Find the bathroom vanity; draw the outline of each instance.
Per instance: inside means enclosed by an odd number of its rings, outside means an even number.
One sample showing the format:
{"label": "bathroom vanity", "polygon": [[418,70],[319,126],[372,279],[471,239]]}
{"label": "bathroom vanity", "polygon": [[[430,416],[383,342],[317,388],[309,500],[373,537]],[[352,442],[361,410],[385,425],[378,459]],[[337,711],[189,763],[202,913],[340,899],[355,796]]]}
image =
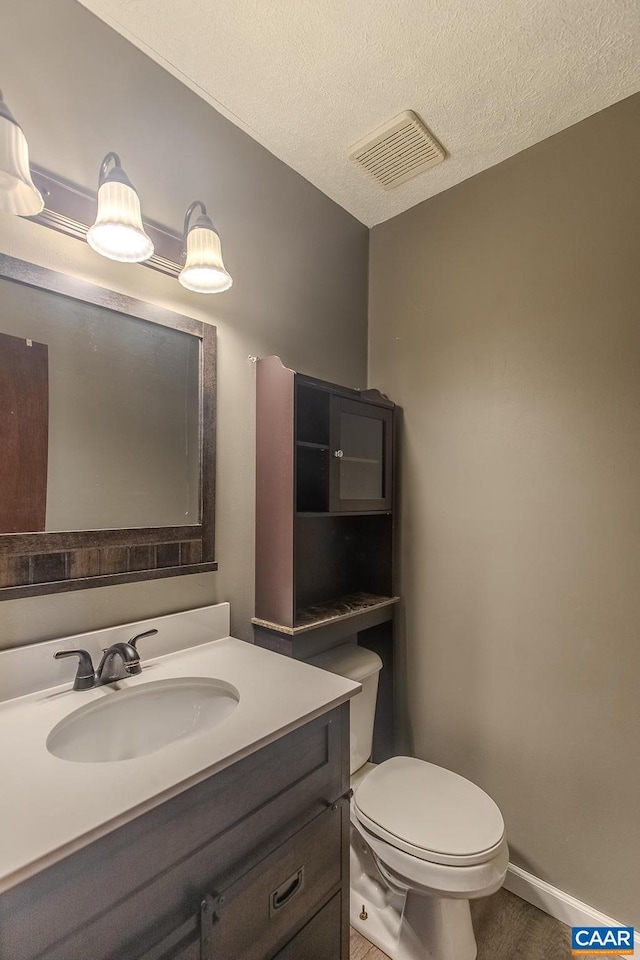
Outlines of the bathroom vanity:
{"label": "bathroom vanity", "polygon": [[[228,604],[212,607],[62,641],[25,649],[20,670],[16,666],[20,650],[3,653],[4,695],[12,675],[42,674],[44,661],[30,671],[38,655],[81,645],[96,649],[148,626],[158,628],[158,657],[144,660],[142,675],[117,684],[120,690],[71,691],[71,683],[32,691],[0,704],[1,762],[11,773],[0,800],[0,960],[163,960],[333,960],[348,957],[349,739],[349,699],[360,685],[228,637]],[[147,754],[143,736],[140,756],[108,762],[62,760],[50,752],[52,730],[71,729],[76,710],[103,709],[105,698],[127,696],[161,684],[193,683],[195,678],[220,680],[238,692],[237,706],[219,723],[196,734],[180,735],[165,746]],[[70,661],[50,661],[56,676],[74,674]],[[77,742],[86,750],[80,723]],[[67,749],[78,749],[72,734]]]}

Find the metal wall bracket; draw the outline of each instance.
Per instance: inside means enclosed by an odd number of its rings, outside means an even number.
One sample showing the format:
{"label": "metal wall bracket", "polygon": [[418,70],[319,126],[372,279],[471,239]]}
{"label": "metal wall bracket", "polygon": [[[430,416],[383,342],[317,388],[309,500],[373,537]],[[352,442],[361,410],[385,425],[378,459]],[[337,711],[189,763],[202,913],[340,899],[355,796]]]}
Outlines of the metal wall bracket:
{"label": "metal wall bracket", "polygon": [[216,904],[217,900],[214,896],[208,895],[203,898],[200,907],[200,960],[212,960],[212,926],[216,911]]}

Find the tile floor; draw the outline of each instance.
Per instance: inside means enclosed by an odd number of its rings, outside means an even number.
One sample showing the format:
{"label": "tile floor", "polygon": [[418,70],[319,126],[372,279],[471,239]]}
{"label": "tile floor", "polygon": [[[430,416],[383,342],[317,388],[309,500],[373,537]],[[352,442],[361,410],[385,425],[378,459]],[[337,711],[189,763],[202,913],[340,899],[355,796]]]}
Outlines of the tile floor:
{"label": "tile floor", "polygon": [[[501,890],[493,896],[472,902],[472,915],[478,947],[477,960],[571,960],[570,929],[563,924],[505,890]],[[386,956],[352,929],[350,960],[387,960]]]}

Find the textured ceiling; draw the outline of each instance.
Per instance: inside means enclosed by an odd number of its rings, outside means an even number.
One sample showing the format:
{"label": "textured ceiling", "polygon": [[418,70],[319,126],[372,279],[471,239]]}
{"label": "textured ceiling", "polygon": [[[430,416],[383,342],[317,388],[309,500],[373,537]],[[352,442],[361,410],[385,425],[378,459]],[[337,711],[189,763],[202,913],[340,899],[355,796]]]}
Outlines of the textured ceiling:
{"label": "textured ceiling", "polygon": [[[640,90],[640,12],[637,0],[266,0],[80,0],[86,6],[365,224],[372,225],[387,219],[629,95]],[[417,111],[449,153],[447,161],[388,193],[370,181],[347,157],[349,146],[407,107]]]}

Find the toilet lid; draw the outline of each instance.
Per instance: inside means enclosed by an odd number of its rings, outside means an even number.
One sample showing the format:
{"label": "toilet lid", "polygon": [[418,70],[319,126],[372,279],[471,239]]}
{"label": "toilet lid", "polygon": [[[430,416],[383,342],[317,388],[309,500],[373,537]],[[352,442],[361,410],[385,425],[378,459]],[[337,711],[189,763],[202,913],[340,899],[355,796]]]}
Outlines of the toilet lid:
{"label": "toilet lid", "polygon": [[395,757],[373,768],[357,787],[354,802],[356,816],[365,828],[381,839],[421,859],[437,863],[468,865],[486,862],[493,856],[504,838],[504,822],[498,806],[482,789],[459,775],[433,764],[410,757]]}

